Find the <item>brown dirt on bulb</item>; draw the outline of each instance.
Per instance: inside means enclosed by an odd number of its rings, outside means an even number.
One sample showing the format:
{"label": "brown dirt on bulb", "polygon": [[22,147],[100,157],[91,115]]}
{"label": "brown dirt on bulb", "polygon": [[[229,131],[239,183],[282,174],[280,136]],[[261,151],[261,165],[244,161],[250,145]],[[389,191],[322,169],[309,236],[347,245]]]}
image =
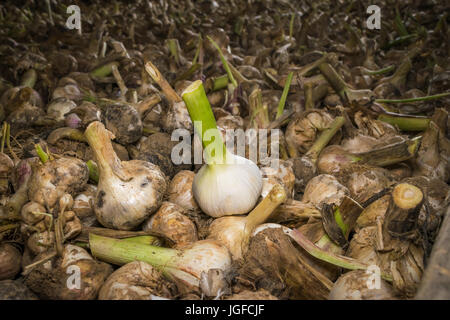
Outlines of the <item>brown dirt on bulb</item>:
{"label": "brown dirt on bulb", "polygon": [[139,151],[135,158],[139,160],[143,160],[151,162],[159,166],[166,175],[171,178],[177,173],[182,170],[190,170],[192,165],[184,165],[186,164],[177,165],[173,164],[171,158],[172,149],[178,142],[171,140],[171,136],[169,134],[161,132],[153,134],[149,136],[142,142],[140,142]]}
{"label": "brown dirt on bulb", "polygon": [[60,267],[53,268],[49,270],[43,265],[34,268],[25,278],[25,284],[42,299],[49,300],[91,300],[96,298],[101,287],[106,279],[112,272],[112,267],[108,264],[91,260],[86,259],[77,261],[74,265],[79,267],[81,283],[80,289],[70,289],[67,285],[69,278],[73,273],[67,273],[67,270]]}
{"label": "brown dirt on bulb", "polygon": [[136,142],[142,135],[142,123],[139,115],[137,111],[133,107],[126,105],[120,105],[111,105],[106,107],[105,118],[105,125],[107,129],[113,133],[117,142],[124,145]]}
{"label": "brown dirt on bulb", "polygon": [[101,288],[99,294],[99,300],[150,300],[152,295],[168,299],[176,297],[178,295],[176,285],[163,277],[162,273],[144,262],[139,262],[138,261],[129,263],[118,269],[109,276]]}
{"label": "brown dirt on bulb", "polygon": [[30,179],[30,187],[28,193],[30,199],[52,208],[56,205],[58,198],[65,193],[74,194],[83,190],[88,180],[88,170],[86,165],[81,160],[74,158],[60,158],[35,168],[35,171]]}

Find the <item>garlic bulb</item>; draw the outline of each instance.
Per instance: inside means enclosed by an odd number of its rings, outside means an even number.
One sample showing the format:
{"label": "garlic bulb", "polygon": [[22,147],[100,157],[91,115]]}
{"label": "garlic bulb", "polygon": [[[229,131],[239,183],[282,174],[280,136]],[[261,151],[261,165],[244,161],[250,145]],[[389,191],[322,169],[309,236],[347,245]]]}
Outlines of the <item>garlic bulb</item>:
{"label": "garlic bulb", "polygon": [[[370,287],[371,282],[371,273],[361,270],[349,271],[343,275],[335,282],[328,298],[330,300],[390,300],[395,299],[395,293],[391,285],[390,285],[384,280],[380,278],[380,287]],[[376,283],[372,284],[376,286]]]}
{"label": "garlic bulb", "polygon": [[186,170],[182,170],[174,176],[170,183],[168,192],[169,194],[169,201],[178,205],[184,208],[193,212],[197,212],[200,211],[199,207],[195,200],[192,189],[192,187],[195,175],[193,171]]}
{"label": "garlic bulb", "polygon": [[288,198],[291,198],[294,190],[295,178],[291,162],[280,160],[278,164],[278,168],[268,167],[262,167],[261,171],[263,178],[263,185],[261,195],[262,197],[266,197],[272,189],[274,185],[278,184],[282,185],[285,189]]}
{"label": "garlic bulb", "polygon": [[56,88],[55,89],[52,93],[52,100],[54,100],[60,98],[64,98],[75,101],[81,101],[84,97],[84,96],[79,87],[76,83],[70,83],[63,86],[60,86]]}
{"label": "garlic bulb", "polygon": [[136,109],[132,106],[127,104],[123,104],[115,103],[117,104],[108,105],[104,114],[105,120],[105,125],[108,130],[112,132],[115,137],[115,140],[121,144],[130,144],[136,142],[142,135],[143,125],[139,114]]}
{"label": "garlic bulb", "polygon": [[203,212],[215,218],[227,215],[247,214],[255,205],[261,193],[262,187],[262,176],[260,171],[256,164],[245,158],[227,153],[227,163],[214,165],[204,165],[195,176],[193,184],[193,192],[196,200]]}
{"label": "garlic bulb", "polygon": [[361,134],[358,134],[353,137],[351,137],[347,138],[342,141],[341,146],[347,151],[351,153],[364,152],[366,152],[372,150],[373,148],[379,141],[375,138],[374,137]]}
{"label": "garlic bulb", "polygon": [[[72,245],[65,245],[62,255],[62,259],[53,259],[47,262],[51,263],[50,269],[45,264],[41,264],[33,268],[29,274],[25,277],[25,284],[42,299],[59,300],[95,300],[100,289],[107,278],[113,271],[111,266],[105,263],[94,260],[90,254],[83,248]],[[80,289],[76,290],[77,280],[73,276],[75,270],[79,271],[79,283]]]}
{"label": "garlic bulb", "polygon": [[273,211],[287,198],[285,190],[280,184],[275,184],[269,193],[247,216],[226,216],[215,219],[210,226],[210,232],[208,238],[216,240],[223,245],[228,248],[234,260],[237,260],[242,258],[247,248],[249,238],[255,228],[269,218]]}
{"label": "garlic bulb", "polygon": [[190,292],[193,290],[199,290],[201,274],[211,269],[219,269],[226,273],[230,272],[231,264],[231,258],[228,250],[213,240],[201,240],[181,249],[164,248],[99,236],[91,233],[89,237],[89,242],[91,251],[94,256],[104,261],[115,264],[122,265],[134,261],[143,261],[161,270],[165,276],[177,283],[178,289],[185,292]]}
{"label": "garlic bulb", "polygon": [[207,297],[214,297],[216,301],[223,295],[227,295],[231,293],[230,285],[226,278],[226,274],[220,269],[209,269],[208,272],[202,272],[200,282],[200,287],[203,294]]}
{"label": "garlic bulb", "polygon": [[185,105],[183,101],[173,103],[169,108],[169,111],[163,115],[162,124],[163,129],[168,132],[178,129],[185,129],[191,131],[193,130],[193,126],[188,114]]}
{"label": "garlic bulb", "polygon": [[6,243],[0,243],[0,280],[10,279],[14,279],[14,278],[19,272],[21,268],[21,261],[22,257],[20,251],[14,246],[10,244]]}
{"label": "garlic bulb", "polygon": [[344,183],[348,188],[354,200],[358,202],[363,203],[368,200],[373,196],[386,188],[390,185],[389,175],[389,171],[385,169],[376,167],[372,168],[363,167],[362,169],[357,168],[351,173],[346,178],[346,182]]}
{"label": "garlic bulb", "polygon": [[50,102],[47,107],[47,115],[51,117],[53,119],[57,121],[64,121],[65,119],[65,115],[71,112],[77,106],[73,101],[63,97],[62,97],[55,99]]}
{"label": "garlic bulb", "polygon": [[335,177],[331,175],[322,174],[315,177],[309,181],[305,189],[302,201],[313,204],[320,209],[325,203],[330,204],[334,204],[339,205],[344,197],[349,194],[349,190],[344,186],[338,182],[338,181]]}
{"label": "garlic bulb", "polygon": [[46,215],[40,214],[45,212],[47,210],[42,205],[36,202],[30,201],[23,206],[21,210],[21,216],[23,223],[31,224],[35,224],[44,219]]}
{"label": "garlic bulb", "polygon": [[307,152],[308,150],[313,144],[319,131],[326,129],[332,122],[333,118],[325,111],[313,109],[315,110],[306,111],[296,118],[291,120],[286,130],[285,134],[288,145],[292,148],[303,153]]}
{"label": "garlic bulb", "polygon": [[161,88],[163,92],[169,103],[169,107],[167,111],[162,115],[161,123],[163,128],[166,132],[171,132],[177,129],[184,129],[188,130],[192,132],[193,126],[187,110],[183,101],[177,93],[171,86],[164,77],[158,69],[152,62],[148,60],[145,64],[145,69],[151,77]]}
{"label": "garlic bulb", "polygon": [[98,189],[95,201],[94,211],[100,223],[106,227],[124,230],[130,230],[136,227],[158,209],[167,188],[167,182],[165,176],[158,167],[148,162],[138,160],[124,161],[120,161],[113,149],[110,139],[112,135],[104,126],[101,122],[96,121],[91,123],[85,131],[85,135],[94,153],[96,162],[99,168],[99,178]]}
{"label": "garlic bulb", "polygon": [[[254,207],[261,193],[262,187],[262,175],[257,165],[249,160],[231,153],[227,151],[219,132],[209,103],[201,81],[195,81],[183,92],[182,96],[189,111],[190,116],[196,127],[196,132],[201,136],[207,159],[207,164],[203,166],[195,176],[193,184],[193,194],[202,211],[213,217],[217,217],[247,213]],[[214,141],[208,140],[205,133],[214,135]]]}
{"label": "garlic bulb", "polygon": [[93,185],[88,184],[86,190],[78,194],[74,199],[74,203],[72,209],[81,221],[83,225],[88,226],[93,226],[97,222],[95,214],[93,207],[94,202],[97,191],[97,187]]}
{"label": "garlic bulb", "polygon": [[161,206],[157,212],[151,216],[149,220],[144,223],[143,230],[146,231],[155,231],[164,235],[175,242],[178,247],[181,247],[193,243],[198,240],[197,232],[195,224],[186,216],[183,208],[175,204],[168,202],[163,202]]}
{"label": "garlic bulb", "polygon": [[153,300],[155,296],[166,298],[171,298],[176,293],[176,289],[175,285],[163,277],[161,272],[144,262],[140,261],[134,261],[123,266],[110,275],[100,290],[99,295],[99,300]]}
{"label": "garlic bulb", "polygon": [[88,169],[85,163],[79,159],[66,157],[46,162],[44,165],[40,164],[38,168],[34,171],[30,181],[30,186],[28,191],[29,199],[49,208],[53,208],[56,204],[60,197],[67,193],[74,195],[79,191],[83,190],[88,180]]}

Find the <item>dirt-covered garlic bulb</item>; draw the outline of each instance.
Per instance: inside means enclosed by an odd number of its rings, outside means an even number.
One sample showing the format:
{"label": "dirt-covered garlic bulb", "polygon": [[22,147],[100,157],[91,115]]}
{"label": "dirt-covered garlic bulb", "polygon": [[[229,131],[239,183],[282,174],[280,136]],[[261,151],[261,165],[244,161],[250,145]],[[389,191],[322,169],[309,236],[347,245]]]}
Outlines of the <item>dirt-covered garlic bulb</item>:
{"label": "dirt-covered garlic bulb", "polygon": [[[69,127],[74,127],[76,124],[76,128],[86,128],[91,122],[96,121],[101,121],[102,117],[101,112],[96,105],[92,103],[87,101],[83,101],[82,103],[72,110],[72,112],[66,116],[66,125]],[[67,120],[68,116],[72,115],[78,116],[76,118],[72,118],[75,120],[71,121]]]}
{"label": "dirt-covered garlic bulb", "polygon": [[247,250],[248,242],[253,230],[266,221],[275,209],[287,198],[285,190],[283,186],[279,184],[275,184],[270,191],[256,207],[246,216],[230,216],[220,217],[214,220],[210,225],[208,239],[212,239],[217,241],[226,247],[230,252],[234,260],[242,259],[243,256]]}
{"label": "dirt-covered garlic bulb", "polygon": [[175,167],[171,159],[172,148],[178,143],[171,140],[171,136],[167,133],[159,132],[139,140],[138,143],[139,152],[134,157],[134,159],[146,161],[150,162],[158,166],[164,173],[167,177],[172,177],[175,172]]}
{"label": "dirt-covered garlic bulb", "polygon": [[70,113],[77,106],[73,101],[63,97],[62,97],[55,99],[50,102],[47,107],[47,115],[51,118],[57,121],[64,121],[65,119],[65,115]]}
{"label": "dirt-covered garlic bulb", "polygon": [[217,127],[221,134],[224,142],[232,153],[236,145],[235,141],[236,139],[235,135],[237,131],[235,130],[243,129],[244,124],[244,120],[239,116],[228,114],[230,115],[223,116],[217,119]]}
{"label": "dirt-covered garlic bulb", "polygon": [[29,87],[23,87],[17,94],[9,104],[4,105],[6,109],[6,120],[11,126],[11,131],[14,132],[19,129],[28,127],[39,119],[45,115],[40,98],[36,101],[32,98],[36,92]]}
{"label": "dirt-covered garlic bulb", "polygon": [[370,168],[363,167],[361,168],[354,168],[355,170],[353,172],[349,173],[348,177],[344,177],[345,182],[344,183],[348,188],[353,199],[359,203],[363,203],[368,200],[373,196],[380,192],[386,188],[390,185],[389,172],[385,169],[376,167]]}
{"label": "dirt-covered garlic bulb", "polygon": [[111,140],[113,136],[111,132],[105,129],[104,125],[99,122],[92,122],[85,131],[85,135],[94,153],[95,160],[99,168],[99,177],[98,188],[95,203],[94,210],[100,223],[106,227],[124,230],[130,230],[136,227],[158,209],[161,203],[167,188],[167,182],[165,176],[158,167],[149,162],[138,160],[124,161],[120,161],[112,147]]}
{"label": "dirt-covered garlic bulb", "polygon": [[54,89],[51,96],[52,100],[58,99],[59,98],[63,98],[75,101],[75,102],[80,101],[84,98],[84,95],[80,89],[76,81],[72,80],[72,81],[66,83],[62,86],[59,86]]}
{"label": "dirt-covered garlic bulb", "polygon": [[47,212],[46,211],[45,207],[39,203],[37,202],[32,201],[28,202],[23,206],[21,210],[21,214],[22,222],[31,225],[33,225],[44,219],[46,217],[43,213]]}
{"label": "dirt-covered garlic bulb", "polygon": [[189,114],[183,101],[179,101],[172,104],[167,112],[163,114],[162,121],[162,125],[163,129],[167,132],[171,132],[177,129],[185,129],[193,132],[193,126]]}
{"label": "dirt-covered garlic bulb", "polygon": [[359,159],[358,157],[354,156],[345,150],[342,146],[336,145],[330,145],[323,150],[320,155],[317,162],[317,167],[320,173],[332,174],[336,174],[353,163],[358,161]]}
{"label": "dirt-covered garlic bulb", "polygon": [[9,156],[4,153],[0,153],[0,195],[5,194],[8,192],[9,188],[9,178],[12,173],[14,167],[14,163]]}
{"label": "dirt-covered garlic bulb", "polygon": [[368,265],[375,265],[380,266],[381,262],[380,258],[376,251],[377,245],[377,225],[362,228],[354,235],[350,242],[349,246],[347,250],[346,255]]}
{"label": "dirt-covered garlic bulb", "polygon": [[178,247],[182,247],[186,245],[191,244],[198,240],[197,232],[195,224],[190,220],[186,214],[185,209],[176,204],[164,201],[158,211],[154,214],[144,223],[143,230],[146,231],[154,231],[162,234],[173,241]]}
{"label": "dirt-covered garlic bulb", "polygon": [[77,195],[74,199],[74,203],[72,209],[81,221],[83,225],[88,226],[93,226],[96,222],[96,218],[95,213],[93,207],[94,202],[97,191],[97,187],[93,185],[88,184],[86,189]]}
{"label": "dirt-covered garlic bulb", "polygon": [[135,108],[130,105],[126,104],[114,104],[106,107],[104,114],[105,120],[105,125],[107,129],[113,133],[117,142],[124,145],[133,143],[137,141],[142,136],[142,132],[143,128],[141,119],[139,114]]}
{"label": "dirt-covered garlic bulb", "polygon": [[446,137],[448,113],[445,109],[436,109],[436,110],[426,130],[423,135],[423,139],[416,158],[415,161],[414,175],[417,176],[423,175],[432,178],[437,178],[447,182],[450,180],[450,140]]}
{"label": "dirt-covered garlic bulb", "polygon": [[168,110],[165,110],[161,117],[161,121],[162,127],[166,132],[171,132],[177,129],[185,129],[191,132],[193,131],[193,125],[191,120],[187,109],[185,103],[177,93],[171,86],[164,77],[155,65],[151,61],[147,61],[145,65],[145,70],[150,76],[161,88],[167,100],[169,105]]}
{"label": "dirt-covered garlic bulb", "polygon": [[306,153],[313,144],[319,131],[321,131],[325,129],[332,123],[333,119],[327,112],[320,110],[311,110],[303,113],[298,117],[292,120],[287,127],[285,135],[287,143],[290,149],[293,149],[301,153]]}
{"label": "dirt-covered garlic bulb", "polygon": [[303,202],[310,203],[320,208],[325,204],[334,204],[339,205],[344,197],[349,195],[349,191],[346,187],[339,183],[337,179],[333,175],[322,174],[315,177],[309,181],[306,187],[302,200]]}
{"label": "dirt-covered garlic bulb", "polygon": [[56,204],[60,197],[66,193],[73,195],[82,190],[83,190],[88,180],[89,174],[88,168],[84,162],[75,158],[64,157],[49,161],[44,164],[40,164],[34,171],[30,181],[30,186],[28,191],[29,199],[49,208],[53,208]]}
{"label": "dirt-covered garlic bulb", "polygon": [[195,174],[193,171],[186,170],[182,170],[175,175],[171,181],[169,187],[168,191],[169,197],[169,201],[182,207],[187,210],[194,212],[198,212],[201,210],[195,200],[192,189],[192,185],[194,180]]}
{"label": "dirt-covered garlic bulb", "polygon": [[[101,287],[107,278],[112,272],[112,267],[105,263],[94,260],[87,251],[80,247],[68,244],[64,248],[62,258],[50,260],[50,268],[44,264],[39,265],[32,269],[30,273],[25,278],[25,284],[42,299],[59,300],[92,300],[96,298]],[[75,272],[80,272],[79,282],[73,276]]]}
{"label": "dirt-covered garlic bulb", "polygon": [[21,263],[22,257],[21,253],[13,244],[7,243],[0,243],[0,281],[8,279],[14,279],[21,269]]}
{"label": "dirt-covered garlic bulb", "polygon": [[202,272],[200,282],[200,288],[203,294],[207,297],[218,299],[222,296],[230,294],[231,290],[229,282],[227,278],[227,274],[225,274],[223,270],[219,269],[210,269],[206,272]]}
{"label": "dirt-covered garlic bulb", "polygon": [[28,104],[32,106],[37,106],[40,110],[44,105],[41,97],[39,93],[33,89],[38,77],[36,70],[30,69],[23,74],[20,85],[9,89],[4,92],[1,96],[0,100],[0,104],[4,107],[5,115],[7,116],[19,108],[23,105]]}
{"label": "dirt-covered garlic bulb", "polygon": [[292,195],[294,190],[295,178],[291,163],[286,161],[280,160],[277,167],[263,167],[260,169],[262,174],[263,180],[263,186],[261,194],[262,198],[263,197],[267,196],[275,184],[279,184],[283,186],[289,199]]}
{"label": "dirt-covered garlic bulb", "polygon": [[42,232],[34,232],[27,240],[26,244],[27,248],[31,251],[32,254],[37,255],[48,251],[49,250],[54,248],[55,240],[55,235],[54,231],[39,230]]}
{"label": "dirt-covered garlic bulb", "polygon": [[101,288],[98,297],[99,300],[152,300],[171,299],[176,293],[176,285],[164,278],[161,272],[147,263],[140,261],[134,261],[123,266],[111,274]]}

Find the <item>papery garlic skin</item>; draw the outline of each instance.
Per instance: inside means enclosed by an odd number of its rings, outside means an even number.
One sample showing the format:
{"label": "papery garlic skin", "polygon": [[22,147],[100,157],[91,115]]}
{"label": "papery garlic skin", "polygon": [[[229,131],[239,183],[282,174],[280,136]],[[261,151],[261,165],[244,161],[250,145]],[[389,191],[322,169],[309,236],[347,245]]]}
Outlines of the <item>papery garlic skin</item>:
{"label": "papery garlic skin", "polygon": [[186,211],[178,205],[168,202],[163,202],[158,211],[154,214],[144,223],[143,228],[144,231],[155,231],[174,241],[178,247],[182,247],[186,245],[191,244],[198,240],[196,225],[185,215]]}
{"label": "papery garlic skin", "polygon": [[243,254],[243,250],[242,243],[244,239],[244,233],[247,220],[245,216],[233,216],[231,217],[224,217],[216,219],[211,223],[210,228],[210,233],[208,239],[216,240],[227,248],[230,252],[234,261],[242,258]]}
{"label": "papery garlic skin", "polygon": [[71,100],[62,97],[54,100],[49,103],[47,107],[47,114],[52,118],[57,121],[64,121],[65,117],[65,115],[71,112],[77,105]]}
{"label": "papery garlic skin", "polygon": [[310,203],[317,207],[321,209],[324,204],[333,204],[340,205],[344,197],[350,195],[349,190],[338,181],[334,176],[326,174],[322,174],[317,176],[310,180],[306,186],[302,200],[301,202]]}
{"label": "papery garlic skin", "polygon": [[169,201],[178,205],[182,207],[187,210],[194,212],[198,212],[200,211],[198,206],[193,195],[192,186],[195,175],[194,171],[182,170],[175,175],[171,181],[169,187],[168,191],[169,197]]}
{"label": "papery garlic skin", "polygon": [[21,263],[22,257],[20,251],[14,246],[8,243],[0,243],[0,280],[10,279],[14,279],[19,272],[21,268]]}
{"label": "papery garlic skin", "polygon": [[355,270],[343,274],[335,283],[328,298],[330,300],[391,300],[396,299],[395,292],[391,285],[384,280],[380,278],[380,286],[375,288],[369,287],[368,284],[371,280],[371,273],[363,270]]}
{"label": "papery garlic skin", "polygon": [[175,291],[174,284],[164,278],[159,270],[144,262],[140,261],[134,261],[123,266],[110,275],[100,290],[98,300],[157,300],[153,297],[161,297],[163,299],[167,299],[172,297],[172,291]]}
{"label": "papery garlic skin", "polygon": [[44,165],[39,164],[30,179],[30,186],[28,190],[29,199],[49,208],[53,208],[56,204],[60,197],[67,193],[74,195],[79,191],[83,190],[88,180],[89,172],[85,163],[79,159],[64,157],[48,162]]}
{"label": "papery garlic skin", "polygon": [[131,230],[136,227],[158,209],[160,205],[167,186],[166,178],[158,167],[148,162],[136,160],[126,162],[122,162],[123,170],[126,175],[133,178],[125,183],[120,178],[113,174],[102,179],[102,175],[98,185],[98,191],[95,200],[94,210],[98,220],[104,226],[111,228],[122,230]]}
{"label": "papery garlic skin", "polygon": [[195,176],[193,184],[193,192],[196,200],[203,212],[215,218],[228,215],[235,215],[248,213],[255,205],[262,191],[262,175],[257,165],[250,160],[242,157],[227,153],[225,164],[204,165]]}
{"label": "papery garlic skin", "polygon": [[196,242],[182,251],[182,254],[177,257],[177,268],[169,267],[165,269],[165,272],[170,274],[169,278],[173,279],[177,283],[185,285],[187,288],[192,287],[199,287],[202,272],[212,269],[221,269],[225,274],[229,272],[231,265],[231,257],[228,249],[213,240],[201,240]]}

